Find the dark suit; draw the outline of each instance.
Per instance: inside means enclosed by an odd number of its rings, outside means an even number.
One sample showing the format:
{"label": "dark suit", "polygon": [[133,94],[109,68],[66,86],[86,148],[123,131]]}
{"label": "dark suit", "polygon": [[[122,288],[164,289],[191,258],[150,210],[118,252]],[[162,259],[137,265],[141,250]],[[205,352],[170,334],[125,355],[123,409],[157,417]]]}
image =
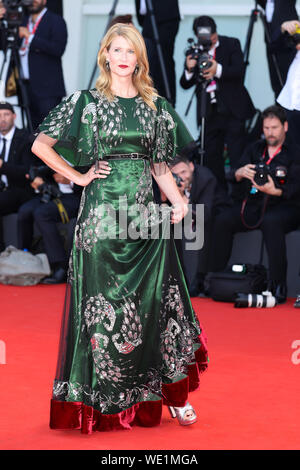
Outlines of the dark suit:
{"label": "dark suit", "polygon": [[[66,24],[63,18],[48,10],[43,17],[38,27],[30,46],[29,55],[29,72],[28,91],[30,103],[30,110],[34,129],[38,126],[51,109],[57,105],[66,94],[61,59],[67,43],[67,29]],[[22,24],[27,25],[28,19],[27,17]]]}
{"label": "dark suit", "polygon": [[[18,215],[18,245],[19,249],[31,249],[33,238],[33,227],[35,223],[42,237],[45,252],[47,255],[50,265],[55,268],[58,264],[65,269],[67,269],[68,258],[71,247],[72,239],[68,240],[67,253],[65,249],[64,243],[56,223],[61,222],[60,214],[57,206],[53,200],[45,203],[41,201],[42,195],[39,193],[32,199],[26,202],[19,208]],[[82,190],[82,186],[74,185],[72,193],[62,193],[59,197],[67,213],[70,220],[77,216],[80,200]],[[53,177],[54,172],[49,168],[47,173],[43,172],[43,177],[44,181],[56,187]]]}
{"label": "dark suit", "polygon": [[203,286],[204,276],[209,266],[207,266],[211,233],[211,225],[213,217],[217,213],[227,205],[222,192],[220,200],[219,190],[216,179],[211,171],[206,167],[195,164],[192,180],[189,198],[189,203],[195,215],[197,205],[204,205],[204,216],[203,225],[194,216],[194,231],[196,230],[199,236],[200,231],[204,230],[204,244],[201,249],[191,250],[186,250],[186,244],[191,242],[191,240],[187,240],[183,232],[183,239],[175,239],[176,248],[184,271],[189,291],[191,295],[197,295],[199,291],[203,291]]}
{"label": "dark suit", "polygon": [[[178,0],[152,0],[154,13],[158,31],[160,43],[162,50],[171,97],[171,104],[175,107],[176,95],[176,88],[175,65],[173,57],[175,40],[179,25],[180,17]],[[149,12],[145,15],[139,15],[140,5],[140,0],[135,0],[137,17],[139,23],[142,28],[142,34],[145,40],[148,56],[150,68],[150,74],[154,82],[154,85],[160,95],[166,97],[166,93],[155,41]]]}
{"label": "dark suit", "polygon": [[[252,117],[255,111],[252,101],[246,89],[243,84],[243,56],[239,40],[237,39],[224,36],[218,36],[219,45],[216,49],[216,53],[215,60],[222,65],[222,74],[220,79],[216,78],[217,86],[216,94],[217,104],[211,104],[208,95],[207,104],[205,142],[205,148],[204,165],[211,169],[220,183],[225,186],[224,161],[223,162],[224,143],[227,143],[230,162],[232,166],[240,157],[244,149],[245,139],[245,120]],[[197,71],[195,71],[191,79],[187,81],[184,70],[179,83],[185,90],[196,85],[197,105],[197,117],[198,125],[201,124],[200,118],[201,114],[201,86],[197,81]]]}
{"label": "dark suit", "polygon": [[[0,176],[3,175],[7,176],[8,185],[4,190],[0,192],[0,217],[12,213],[17,212],[19,207],[34,196],[34,192],[25,176],[29,169],[29,168],[33,161],[34,157],[30,150],[31,146],[28,133],[24,130],[16,129],[11,144],[8,157],[8,161],[3,163],[0,169]],[[2,221],[0,221],[0,250],[4,250],[2,231]]]}
{"label": "dark suit", "polygon": [[[278,96],[282,88],[275,69],[271,55],[272,52],[274,52],[284,85],[286,79],[288,70],[291,63],[295,56],[295,49],[288,49],[284,47],[280,50],[273,51],[271,47],[267,46],[267,56],[269,68],[269,71],[272,88],[276,97]],[[293,20],[298,18],[296,7],[296,0],[275,0],[274,6],[275,6],[271,23],[267,23],[271,39],[272,40],[284,21]],[[258,4],[265,9],[266,5],[266,0],[258,0]]]}
{"label": "dark suit", "polygon": [[47,8],[53,12],[62,16],[63,16],[63,0],[47,0]]}

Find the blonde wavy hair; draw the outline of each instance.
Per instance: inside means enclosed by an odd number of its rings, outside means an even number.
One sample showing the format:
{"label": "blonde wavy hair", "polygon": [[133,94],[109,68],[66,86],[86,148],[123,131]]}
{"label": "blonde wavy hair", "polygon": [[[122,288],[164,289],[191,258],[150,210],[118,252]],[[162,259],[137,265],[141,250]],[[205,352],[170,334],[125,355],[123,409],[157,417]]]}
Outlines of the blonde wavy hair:
{"label": "blonde wavy hair", "polygon": [[137,59],[138,71],[132,75],[132,81],[139,94],[146,104],[155,110],[154,98],[158,95],[156,90],[154,89],[152,80],[149,74],[149,66],[145,43],[139,31],[133,26],[121,23],[117,23],[110,28],[102,40],[97,60],[100,71],[100,75],[96,82],[96,87],[99,93],[103,93],[110,102],[115,98],[110,87],[112,82],[110,70],[107,70],[106,65],[106,58],[105,51],[109,49],[112,42],[117,36],[121,36],[131,44],[135,52]]}

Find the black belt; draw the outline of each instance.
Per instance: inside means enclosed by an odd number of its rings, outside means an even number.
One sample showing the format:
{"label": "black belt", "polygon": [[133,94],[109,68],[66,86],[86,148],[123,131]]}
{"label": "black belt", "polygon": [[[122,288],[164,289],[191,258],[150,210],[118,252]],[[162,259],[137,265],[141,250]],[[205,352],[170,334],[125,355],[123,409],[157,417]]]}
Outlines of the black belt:
{"label": "black belt", "polygon": [[121,154],[105,155],[103,156],[103,160],[113,160],[126,158],[136,160],[144,159],[148,159],[149,158],[147,155],[139,153],[129,153],[127,154]]}

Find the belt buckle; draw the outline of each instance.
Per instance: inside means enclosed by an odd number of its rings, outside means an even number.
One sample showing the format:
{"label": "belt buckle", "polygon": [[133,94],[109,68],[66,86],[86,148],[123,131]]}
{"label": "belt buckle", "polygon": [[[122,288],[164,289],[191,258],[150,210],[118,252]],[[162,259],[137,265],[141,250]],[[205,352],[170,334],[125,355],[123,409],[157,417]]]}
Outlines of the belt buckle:
{"label": "belt buckle", "polygon": [[138,153],[132,153],[131,155],[131,159],[139,159],[140,158]]}

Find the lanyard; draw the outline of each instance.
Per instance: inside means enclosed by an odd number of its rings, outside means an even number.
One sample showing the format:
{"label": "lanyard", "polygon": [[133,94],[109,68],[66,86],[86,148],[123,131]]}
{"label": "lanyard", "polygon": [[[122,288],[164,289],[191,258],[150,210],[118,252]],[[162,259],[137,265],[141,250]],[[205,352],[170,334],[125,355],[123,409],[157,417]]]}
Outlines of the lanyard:
{"label": "lanyard", "polygon": [[[46,11],[42,11],[32,29],[32,22],[30,18],[28,21],[27,28],[32,36],[34,36],[39,25]],[[29,42],[29,38],[24,38],[24,40],[23,44],[21,48],[21,52],[24,53],[25,53],[28,47]]]}
{"label": "lanyard", "polygon": [[[268,161],[266,163],[268,166],[270,163],[279,152],[280,154],[280,152],[282,148],[282,146],[278,147],[272,157],[269,157]],[[262,157],[264,161],[266,155],[267,147],[265,149]]]}

